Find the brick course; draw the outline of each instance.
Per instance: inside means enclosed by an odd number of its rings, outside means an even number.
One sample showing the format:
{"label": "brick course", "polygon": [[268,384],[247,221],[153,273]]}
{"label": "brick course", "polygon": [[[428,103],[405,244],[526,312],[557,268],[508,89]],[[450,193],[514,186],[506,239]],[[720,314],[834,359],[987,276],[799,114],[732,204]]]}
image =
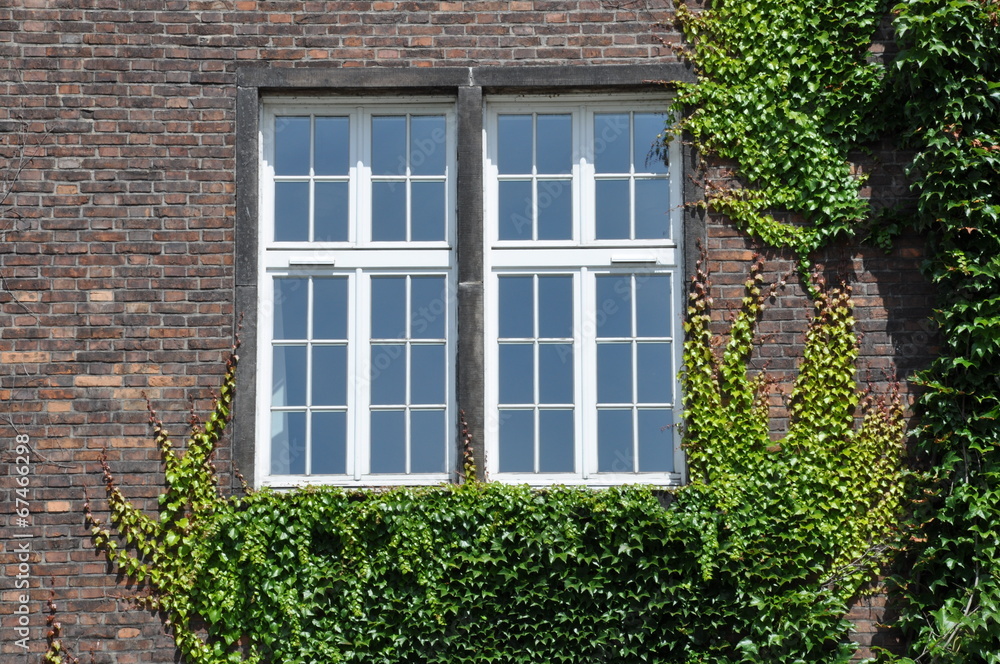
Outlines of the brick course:
{"label": "brick course", "polygon": [[[151,446],[143,394],[147,395],[176,434],[182,433],[191,401],[203,411],[218,380],[235,328],[234,267],[236,67],[248,63],[287,67],[394,67],[643,64],[676,60],[669,46],[678,43],[667,0],[342,1],[290,0],[0,0],[0,111],[0,170],[23,166],[0,223],[0,414],[14,425],[5,427],[2,461],[13,463],[14,426],[32,440],[31,651],[45,649],[45,603],[53,591],[66,641],[82,656],[94,649],[97,663],[174,662],[174,647],[157,616],[128,608],[123,592],[92,547],[81,519],[85,490],[100,510],[103,491],[98,461],[104,449],[129,496],[152,509],[162,481],[157,453]],[[916,269],[921,245],[909,238],[892,252],[832,250],[824,266],[851,279],[857,299],[863,370],[903,377],[926,362],[934,332],[925,325],[929,295]],[[794,371],[808,313],[799,285],[790,278],[783,297],[764,315],[759,363],[790,378]],[[721,330],[725,309],[738,301],[753,245],[724,219],[709,219],[707,250],[713,270]],[[3,552],[2,657],[20,654],[12,643],[11,554]],[[883,190],[902,187],[898,168],[877,172],[870,184]],[[769,256],[768,274],[779,275],[793,271],[788,256]],[[218,454],[221,474],[230,478],[229,448]],[[0,477],[5,494],[15,486],[10,471]],[[706,177],[723,180],[724,171],[708,170]],[[905,161],[905,156],[889,155],[889,165]],[[775,397],[775,413],[781,416],[783,401]]]}

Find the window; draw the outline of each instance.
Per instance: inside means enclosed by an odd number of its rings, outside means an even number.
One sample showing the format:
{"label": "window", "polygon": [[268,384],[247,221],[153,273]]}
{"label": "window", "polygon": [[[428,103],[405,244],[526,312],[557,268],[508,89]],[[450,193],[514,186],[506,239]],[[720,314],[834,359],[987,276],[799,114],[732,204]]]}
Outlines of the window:
{"label": "window", "polygon": [[253,135],[257,137],[254,271],[246,283],[256,305],[254,466],[257,485],[288,486],[310,482],[355,485],[430,484],[456,480],[459,470],[458,411],[467,411],[489,479],[536,484],[681,483],[684,469],[677,428],[682,283],[680,149],[672,144],[669,157],[656,147],[665,125],[665,97],[647,94],[482,95],[474,84],[478,70],[455,73],[457,94],[406,97],[368,94],[262,98]]}
{"label": "window", "polygon": [[389,102],[307,104],[294,100],[276,101],[264,107],[261,173],[261,239],[259,341],[265,361],[258,363],[259,466],[268,469],[262,483],[284,485],[306,480],[334,483],[404,483],[448,481],[454,461],[454,201],[454,104],[413,99]]}
{"label": "window", "polygon": [[493,478],[510,481],[609,484],[633,481],[677,482],[682,464],[676,432],[676,375],[679,364],[679,216],[671,202],[680,200],[679,178],[670,178],[668,160],[654,146],[665,127],[664,104],[633,97],[594,101],[592,97],[494,99],[487,102],[487,266],[486,311],[487,343],[486,364],[488,413],[494,425],[488,428],[488,467]]}

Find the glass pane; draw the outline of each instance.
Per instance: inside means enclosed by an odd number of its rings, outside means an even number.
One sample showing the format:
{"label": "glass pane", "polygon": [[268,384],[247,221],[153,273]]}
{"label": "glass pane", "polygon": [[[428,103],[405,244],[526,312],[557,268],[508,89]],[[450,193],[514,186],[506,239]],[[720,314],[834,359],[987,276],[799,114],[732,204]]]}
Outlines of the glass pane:
{"label": "glass pane", "polygon": [[638,453],[639,459],[638,470],[642,472],[673,472],[673,413],[666,409],[639,409],[638,414]]}
{"label": "glass pane", "polygon": [[597,345],[597,371],[598,403],[632,403],[632,355],[630,343],[603,343]]}
{"label": "glass pane", "polygon": [[539,338],[573,338],[573,276],[539,276],[538,281],[538,290],[539,304],[538,308],[539,322]]}
{"label": "glass pane", "polygon": [[540,410],[539,415],[539,472],[571,472],[575,471],[574,446],[575,431],[574,414],[572,410]]}
{"label": "glass pane", "polygon": [[405,116],[372,117],[371,158],[372,173],[376,175],[406,175],[406,120]]}
{"label": "glass pane", "polygon": [[316,117],[315,122],[314,174],[319,175],[347,175],[349,171],[349,117]]}
{"label": "glass pane", "polygon": [[637,402],[644,403],[672,403],[672,386],[674,378],[672,374],[672,365],[670,356],[671,344],[667,343],[638,343],[637,348]]}
{"label": "glass pane", "polygon": [[445,376],[446,372],[445,355],[445,348],[443,344],[432,345],[414,345],[410,346],[411,360],[410,379],[411,383],[410,390],[411,398],[410,403],[417,404],[445,404]]}
{"label": "glass pane", "polygon": [[376,277],[371,279],[371,297],[372,301],[371,326],[371,339],[404,338],[406,333],[406,277]]}
{"label": "glass pane", "polygon": [[314,346],[312,350],[312,386],[311,401],[312,405],[337,406],[347,406],[347,346],[338,346]]}
{"label": "glass pane", "polygon": [[662,151],[665,147],[662,142],[662,138],[665,132],[666,116],[662,114],[648,113],[635,113],[634,118],[634,163],[636,172],[667,173],[667,167]]}
{"label": "glass pane", "polygon": [[506,404],[519,404],[534,403],[534,371],[533,344],[500,344],[499,351],[499,402]]}
{"label": "glass pane", "polygon": [[538,181],[537,186],[537,203],[538,225],[537,239],[542,240],[557,240],[572,239],[572,185],[570,180],[559,180],[557,181]]}
{"label": "glass pane", "polygon": [[440,241],[445,239],[445,182],[411,182],[411,241]]}
{"label": "glass pane", "polygon": [[405,430],[405,411],[372,411],[371,418],[370,473],[405,473],[406,469],[405,464],[406,445]]}
{"label": "glass pane", "polygon": [[410,473],[438,473],[447,472],[446,464],[445,415],[444,410],[422,411],[411,411],[410,432]]}
{"label": "glass pane", "polygon": [[631,284],[631,275],[604,275],[596,277],[597,338],[625,337],[632,337]]}
{"label": "glass pane", "polygon": [[315,182],[314,230],[314,241],[344,242],[348,240],[349,222],[349,190],[347,182]]}
{"label": "glass pane", "polygon": [[410,120],[410,163],[411,173],[415,175],[444,175],[446,165],[446,133],[444,116],[413,116]]}
{"label": "glass pane", "polygon": [[598,411],[598,472],[632,473],[634,469],[633,456],[633,443],[632,410],[611,410],[603,409]]}
{"label": "glass pane", "polygon": [[629,180],[596,180],[595,185],[595,215],[596,239],[630,239],[630,203]]}
{"label": "glass pane", "polygon": [[504,338],[532,338],[534,334],[533,294],[532,277],[528,276],[521,277],[499,277],[499,337]]}
{"label": "glass pane", "polygon": [[371,349],[371,403],[378,405],[397,405],[406,403],[406,345],[374,345]]}
{"label": "glass pane", "polygon": [[638,337],[670,337],[670,276],[665,274],[659,275],[636,275],[636,320]]}
{"label": "glass pane", "polygon": [[528,181],[502,181],[498,183],[499,199],[499,240],[531,240],[533,228],[533,212],[532,183]]}
{"label": "glass pane", "polygon": [[305,474],[306,424],[306,414],[302,412],[271,412],[271,474]]}
{"label": "glass pane", "polygon": [[333,278],[314,278],[313,283],[313,339],[338,339],[342,340],[347,338],[348,301],[348,279],[343,276]]}
{"label": "glass pane", "polygon": [[308,279],[298,278],[275,278],[274,285],[273,338],[277,340],[286,339],[305,339],[307,334],[308,288]]}
{"label": "glass pane", "polygon": [[594,156],[596,173],[630,173],[629,136],[629,117],[627,113],[618,114],[594,114]]}
{"label": "glass pane", "polygon": [[499,472],[534,472],[534,412],[530,410],[500,410],[499,463]]}
{"label": "glass pane", "polygon": [[532,115],[499,115],[497,143],[498,147],[498,169],[500,174],[532,174]]}
{"label": "glass pane", "polygon": [[406,241],[406,212],[407,208],[406,193],[406,183],[399,181],[391,182],[372,182],[372,241]]}
{"label": "glass pane", "polygon": [[537,172],[546,174],[559,173],[570,173],[572,169],[572,115],[537,115]]}
{"label": "glass pane", "polygon": [[311,445],[311,474],[346,474],[346,412],[312,412]]}
{"label": "glass pane", "polygon": [[573,346],[569,344],[539,344],[539,403],[552,404],[574,404],[574,377]]}
{"label": "glass pane", "polygon": [[669,183],[667,179],[645,180],[636,179],[635,184],[635,238],[640,239],[664,239],[670,237],[669,192]]}
{"label": "glass pane", "polygon": [[448,296],[446,288],[445,277],[440,276],[411,277],[411,337],[418,339],[444,339],[446,335],[447,306]]}
{"label": "glass pane", "polygon": [[275,122],[275,162],[274,166],[276,175],[309,175],[310,147],[310,117],[276,117]]}
{"label": "glass pane", "polygon": [[275,182],[275,191],[274,238],[275,242],[309,241],[309,182]]}
{"label": "glass pane", "polygon": [[272,406],[306,406],[306,346],[273,346],[272,367]]}

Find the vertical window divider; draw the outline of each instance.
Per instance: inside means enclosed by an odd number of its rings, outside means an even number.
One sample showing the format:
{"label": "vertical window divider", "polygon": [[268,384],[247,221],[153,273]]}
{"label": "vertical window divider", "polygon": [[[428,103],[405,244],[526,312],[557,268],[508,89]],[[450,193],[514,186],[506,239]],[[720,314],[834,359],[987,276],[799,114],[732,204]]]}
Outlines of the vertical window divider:
{"label": "vertical window divider", "polygon": [[[596,466],[596,459],[591,450],[596,448],[597,415],[596,356],[597,317],[596,310],[592,326],[588,326],[584,316],[584,302],[596,302],[596,286],[593,273],[584,266],[578,274],[579,285],[573,289],[574,295],[574,344],[578,344],[579,351],[575,353],[574,362],[578,378],[575,388],[577,403],[581,405],[575,408],[575,422],[579,433],[575,438],[574,448],[577,454],[579,472],[583,480],[588,480],[592,471]],[[594,408],[584,408],[581,404],[595,404]]]}

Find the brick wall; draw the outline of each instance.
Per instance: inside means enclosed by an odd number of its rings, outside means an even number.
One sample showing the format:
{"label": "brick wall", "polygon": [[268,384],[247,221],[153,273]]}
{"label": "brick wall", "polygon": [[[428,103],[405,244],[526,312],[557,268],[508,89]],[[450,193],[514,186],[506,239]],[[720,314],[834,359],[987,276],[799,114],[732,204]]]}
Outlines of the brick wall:
{"label": "brick wall", "polygon": [[[236,68],[243,62],[288,67],[366,67],[649,63],[673,60],[678,34],[657,24],[670,22],[667,0],[521,0],[482,2],[175,0],[0,0],[0,85],[0,169],[17,179],[0,224],[0,409],[4,471],[0,476],[9,518],[12,514],[16,433],[30,437],[30,528],[13,524],[4,533],[29,535],[30,657],[12,643],[20,592],[13,589],[19,563],[7,538],[0,610],[4,661],[37,661],[45,645],[45,602],[54,597],[67,644],[95,662],[173,662],[174,648],[157,615],[128,608],[127,593],[93,551],[80,515],[86,490],[100,510],[103,491],[98,464],[103,449],[131,498],[153,502],[161,484],[158,456],[150,443],[143,394],[147,394],[176,434],[182,431],[190,400],[204,410],[233,337]],[[920,245],[909,241],[888,257],[874,251],[832,254],[827,266],[851,276],[858,299],[864,365],[878,371],[905,373],[925,362],[928,335],[921,322],[927,311],[927,292],[916,270]],[[775,370],[792,372],[805,327],[804,299],[791,279],[784,299],[765,315],[762,331],[771,336],[760,352]],[[708,247],[719,303],[738,297],[752,245],[722,219],[710,220]],[[769,265],[773,274],[790,271],[787,257],[775,256]],[[230,449],[220,450],[220,471],[228,477]]]}

